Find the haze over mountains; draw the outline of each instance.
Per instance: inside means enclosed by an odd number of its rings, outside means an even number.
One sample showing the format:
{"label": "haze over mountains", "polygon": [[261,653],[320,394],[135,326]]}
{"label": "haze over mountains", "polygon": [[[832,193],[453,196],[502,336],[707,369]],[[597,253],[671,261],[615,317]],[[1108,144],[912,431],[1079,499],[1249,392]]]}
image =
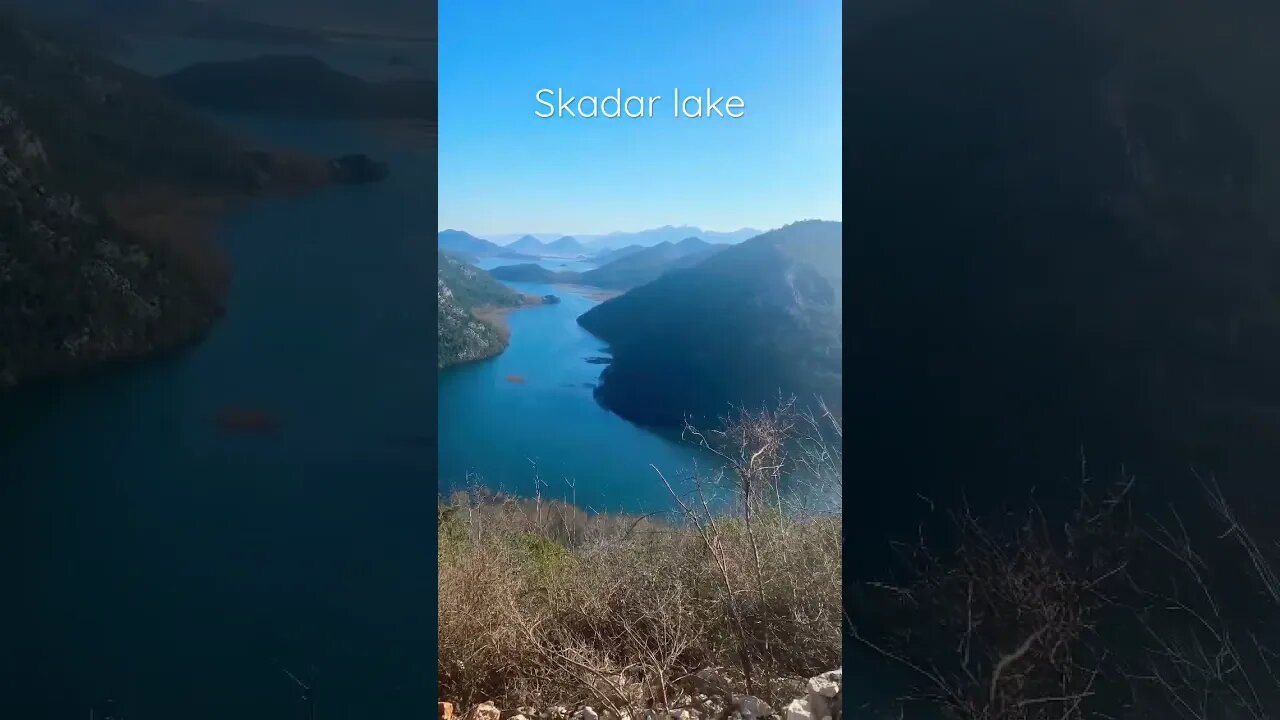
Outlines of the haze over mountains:
{"label": "haze over mountains", "polygon": [[[691,236],[700,238],[711,243],[737,243],[760,234],[761,231],[753,228],[744,228],[728,232],[707,230],[691,225],[674,226],[669,225],[635,232],[615,232],[604,234],[575,234],[570,236],[584,247],[595,250],[618,249],[629,245],[650,246],[663,242],[677,242]],[[488,236],[489,240],[500,245],[505,245],[529,238],[533,238],[545,243],[567,235],[560,233],[526,234],[517,235],[503,234]]]}
{"label": "haze over mountains", "polygon": [[598,257],[591,260],[599,266],[587,271],[552,270],[535,263],[524,263],[493,268],[490,272],[495,278],[508,281],[576,284],[607,289],[626,290],[652,281],[672,270],[695,265],[730,245],[713,245],[691,236],[677,243],[663,242],[650,247],[630,246],[628,252],[616,251],[604,254],[610,258],[604,263]]}
{"label": "haze over mountains", "polygon": [[[622,416],[641,425],[672,427],[688,416],[713,419],[735,405],[754,407],[793,394],[807,407],[823,402],[837,415],[842,411],[842,222],[803,220],[735,245],[712,244],[695,237],[633,249],[585,273],[551,269],[535,263],[508,265],[485,272],[441,251],[441,287],[462,282],[444,276],[465,277],[469,286],[504,288],[493,280],[536,283],[569,283],[621,290],[625,293],[593,307],[577,319],[584,329],[608,343],[612,358],[596,389],[597,401]],[[483,352],[465,353],[460,362],[502,351],[482,327],[454,322],[453,301],[443,289],[441,303],[453,316],[442,316],[442,344],[448,319],[451,337],[467,335],[469,346],[485,345]],[[495,245],[460,231],[441,231],[440,243],[451,247],[489,249]],[[469,305],[504,305],[502,292],[485,292],[496,300]],[[530,236],[518,242],[520,248],[531,249],[540,242]]]}

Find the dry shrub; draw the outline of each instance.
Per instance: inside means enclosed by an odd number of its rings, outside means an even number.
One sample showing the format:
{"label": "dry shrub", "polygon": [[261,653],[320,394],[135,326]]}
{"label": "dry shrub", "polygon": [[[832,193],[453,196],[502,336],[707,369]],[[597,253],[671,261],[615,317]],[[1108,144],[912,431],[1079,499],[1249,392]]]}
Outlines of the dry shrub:
{"label": "dry shrub", "polygon": [[1028,511],[979,520],[966,508],[950,514],[953,532],[944,553],[923,538],[901,547],[903,563],[899,581],[869,583],[871,601],[862,609],[852,636],[903,672],[907,685],[898,710],[966,720],[1081,720],[1091,718],[1267,719],[1280,716],[1280,657],[1266,643],[1277,638],[1276,610],[1280,608],[1280,587],[1268,552],[1240,525],[1215,481],[1204,482],[1208,500],[1207,521],[1220,526],[1192,531],[1174,508],[1158,516],[1135,517],[1131,510],[1132,478],[1104,488],[1085,478],[1079,506],[1061,523],[1051,523],[1034,502]]}
{"label": "dry shrub", "polygon": [[[439,525],[439,695],[466,705],[491,698],[507,705],[586,702],[618,711],[673,701],[692,673],[707,667],[736,667],[756,693],[774,701],[791,699],[771,696],[772,679],[816,674],[840,665],[841,535],[837,490],[826,489],[827,512],[812,511],[811,492],[786,492],[789,477],[800,477],[798,454],[816,448],[814,436],[799,429],[833,428],[838,443],[838,423],[828,415],[802,415],[789,402],[759,413],[739,411],[723,421],[720,438],[754,439],[757,445],[740,458],[770,458],[763,485],[747,485],[733,463],[669,486],[682,511],[661,518],[587,514],[567,503],[499,498],[475,488],[442,504]],[[825,447],[819,457],[835,475],[803,474],[807,482],[838,482],[839,449]],[[655,471],[655,482],[667,480]]]}

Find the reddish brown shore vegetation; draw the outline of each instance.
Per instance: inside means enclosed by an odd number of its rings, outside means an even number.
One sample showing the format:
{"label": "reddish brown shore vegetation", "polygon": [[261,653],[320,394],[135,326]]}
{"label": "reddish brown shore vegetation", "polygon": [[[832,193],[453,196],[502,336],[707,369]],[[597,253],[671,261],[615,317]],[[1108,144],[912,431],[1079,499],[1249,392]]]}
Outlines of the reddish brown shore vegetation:
{"label": "reddish brown shore vegetation", "polygon": [[504,344],[510,340],[510,329],[507,319],[508,313],[522,308],[540,305],[544,304],[543,299],[537,295],[521,294],[522,305],[515,307],[498,307],[484,306],[473,309],[472,313],[477,319],[494,328],[498,333]]}
{"label": "reddish brown shore vegetation", "polygon": [[[199,193],[167,185],[152,185],[125,193],[110,194],[104,200],[105,208],[113,220],[128,233],[153,249],[162,251],[190,273],[210,296],[221,302],[228,288],[230,271],[226,257],[214,237],[220,218],[234,205],[253,199],[254,195],[230,193],[221,194]],[[254,152],[257,162],[269,179],[263,188],[265,195],[286,195],[317,190],[330,182],[331,175],[325,160],[287,152]]]}
{"label": "reddish brown shore vegetation", "polygon": [[599,288],[588,286],[569,284],[557,284],[554,286],[565,292],[576,294],[594,300],[602,302],[622,295],[624,291],[620,290]]}
{"label": "reddish brown shore vegetation", "polygon": [[274,431],[279,426],[278,419],[263,410],[243,407],[228,407],[219,412],[216,418],[218,425],[225,430],[240,432],[250,432],[261,433]]}

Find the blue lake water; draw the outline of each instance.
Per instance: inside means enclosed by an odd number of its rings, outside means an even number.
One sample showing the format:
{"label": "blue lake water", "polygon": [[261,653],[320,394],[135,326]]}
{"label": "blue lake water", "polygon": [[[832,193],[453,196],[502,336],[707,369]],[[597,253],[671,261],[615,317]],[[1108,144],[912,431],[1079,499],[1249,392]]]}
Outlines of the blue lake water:
{"label": "blue lake water", "polygon": [[[330,718],[427,717],[434,690],[434,448],[405,438],[430,437],[435,425],[434,248],[436,171],[434,149],[411,146],[349,124],[227,120],[259,142],[329,155],[358,151],[389,160],[392,178],[379,185],[331,188],[305,196],[258,202],[228,217],[220,235],[235,272],[227,312],[203,343],[172,356],[7,395],[0,403],[0,568],[7,585],[0,604],[0,716],[32,718],[84,717],[91,705],[113,696],[131,719],[304,717],[295,687],[280,667],[312,680],[320,716]],[[279,419],[278,431],[262,436],[227,433],[213,419],[226,406],[252,407]]]}
{"label": "blue lake water", "polygon": [[[560,294],[565,302],[512,313],[512,347],[499,358],[440,373],[434,366],[435,150],[355,124],[220,118],[260,145],[295,148],[324,156],[360,151],[389,161],[392,177],[379,185],[329,188],[309,195],[256,202],[227,216],[219,235],[234,269],[227,311],[204,342],[170,356],[9,393],[0,402],[0,574],[7,581],[0,602],[0,716],[34,719],[80,717],[109,697],[133,720],[304,717],[289,670],[313,684],[320,718],[426,718],[434,692],[434,512],[438,493],[472,470],[500,489],[532,492],[532,458],[553,494],[599,509],[651,508],[668,502],[650,462],[676,476],[689,450],[611,415],[594,403],[590,388],[603,368],[584,359],[601,355],[601,344],[576,326],[575,318],[595,301],[559,288],[526,285],[522,291]],[[278,430],[260,435],[225,432],[214,418],[227,407],[251,408],[277,418]],[[438,380],[442,425],[438,483],[435,444]]]}
{"label": "blue lake water", "polygon": [[[536,477],[543,481],[542,494],[573,500],[588,509],[645,511],[669,508],[672,502],[652,463],[674,483],[687,475],[695,455],[689,445],[635,426],[597,405],[591,392],[604,366],[587,360],[609,356],[602,342],[578,326],[575,319],[599,301],[564,286],[531,283],[508,283],[513,289],[536,295],[556,294],[563,302],[517,310],[507,316],[512,338],[508,349],[496,358],[440,371],[439,394],[440,485],[444,493],[478,479],[485,485],[527,496],[535,492]],[[591,265],[576,261],[544,259],[539,264],[552,269],[583,270]],[[490,268],[516,261],[486,258],[480,266]],[[523,382],[511,382],[511,376],[518,376]]]}

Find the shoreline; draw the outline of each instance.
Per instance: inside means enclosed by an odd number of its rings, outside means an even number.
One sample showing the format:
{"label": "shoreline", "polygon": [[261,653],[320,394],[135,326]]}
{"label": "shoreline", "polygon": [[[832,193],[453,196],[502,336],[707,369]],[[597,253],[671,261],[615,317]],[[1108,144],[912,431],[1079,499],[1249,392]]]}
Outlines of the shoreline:
{"label": "shoreline", "polygon": [[506,317],[513,312],[531,307],[541,306],[546,304],[540,296],[524,293],[519,293],[523,303],[519,305],[502,307],[496,306],[480,306],[473,309],[471,313],[477,320],[490,326],[498,333],[503,342],[503,346],[499,352],[487,357],[494,357],[505,351],[510,341],[510,327]]}
{"label": "shoreline", "polygon": [[593,286],[581,285],[569,283],[553,283],[552,287],[596,301],[603,302],[622,295],[626,291],[612,289],[600,288]]}
{"label": "shoreline", "polygon": [[233,270],[217,237],[221,222],[229,213],[256,202],[312,192],[337,184],[329,173],[327,161],[293,152],[244,150],[264,160],[268,178],[257,191],[205,191],[164,184],[154,184],[106,194],[98,200],[102,221],[116,227],[121,236],[168,260],[191,282],[193,296],[208,310],[190,323],[171,326],[142,346],[121,347],[106,355],[81,358],[38,372],[0,379],[0,396],[36,386],[82,379],[120,370],[149,361],[169,359],[205,341],[225,311]]}

